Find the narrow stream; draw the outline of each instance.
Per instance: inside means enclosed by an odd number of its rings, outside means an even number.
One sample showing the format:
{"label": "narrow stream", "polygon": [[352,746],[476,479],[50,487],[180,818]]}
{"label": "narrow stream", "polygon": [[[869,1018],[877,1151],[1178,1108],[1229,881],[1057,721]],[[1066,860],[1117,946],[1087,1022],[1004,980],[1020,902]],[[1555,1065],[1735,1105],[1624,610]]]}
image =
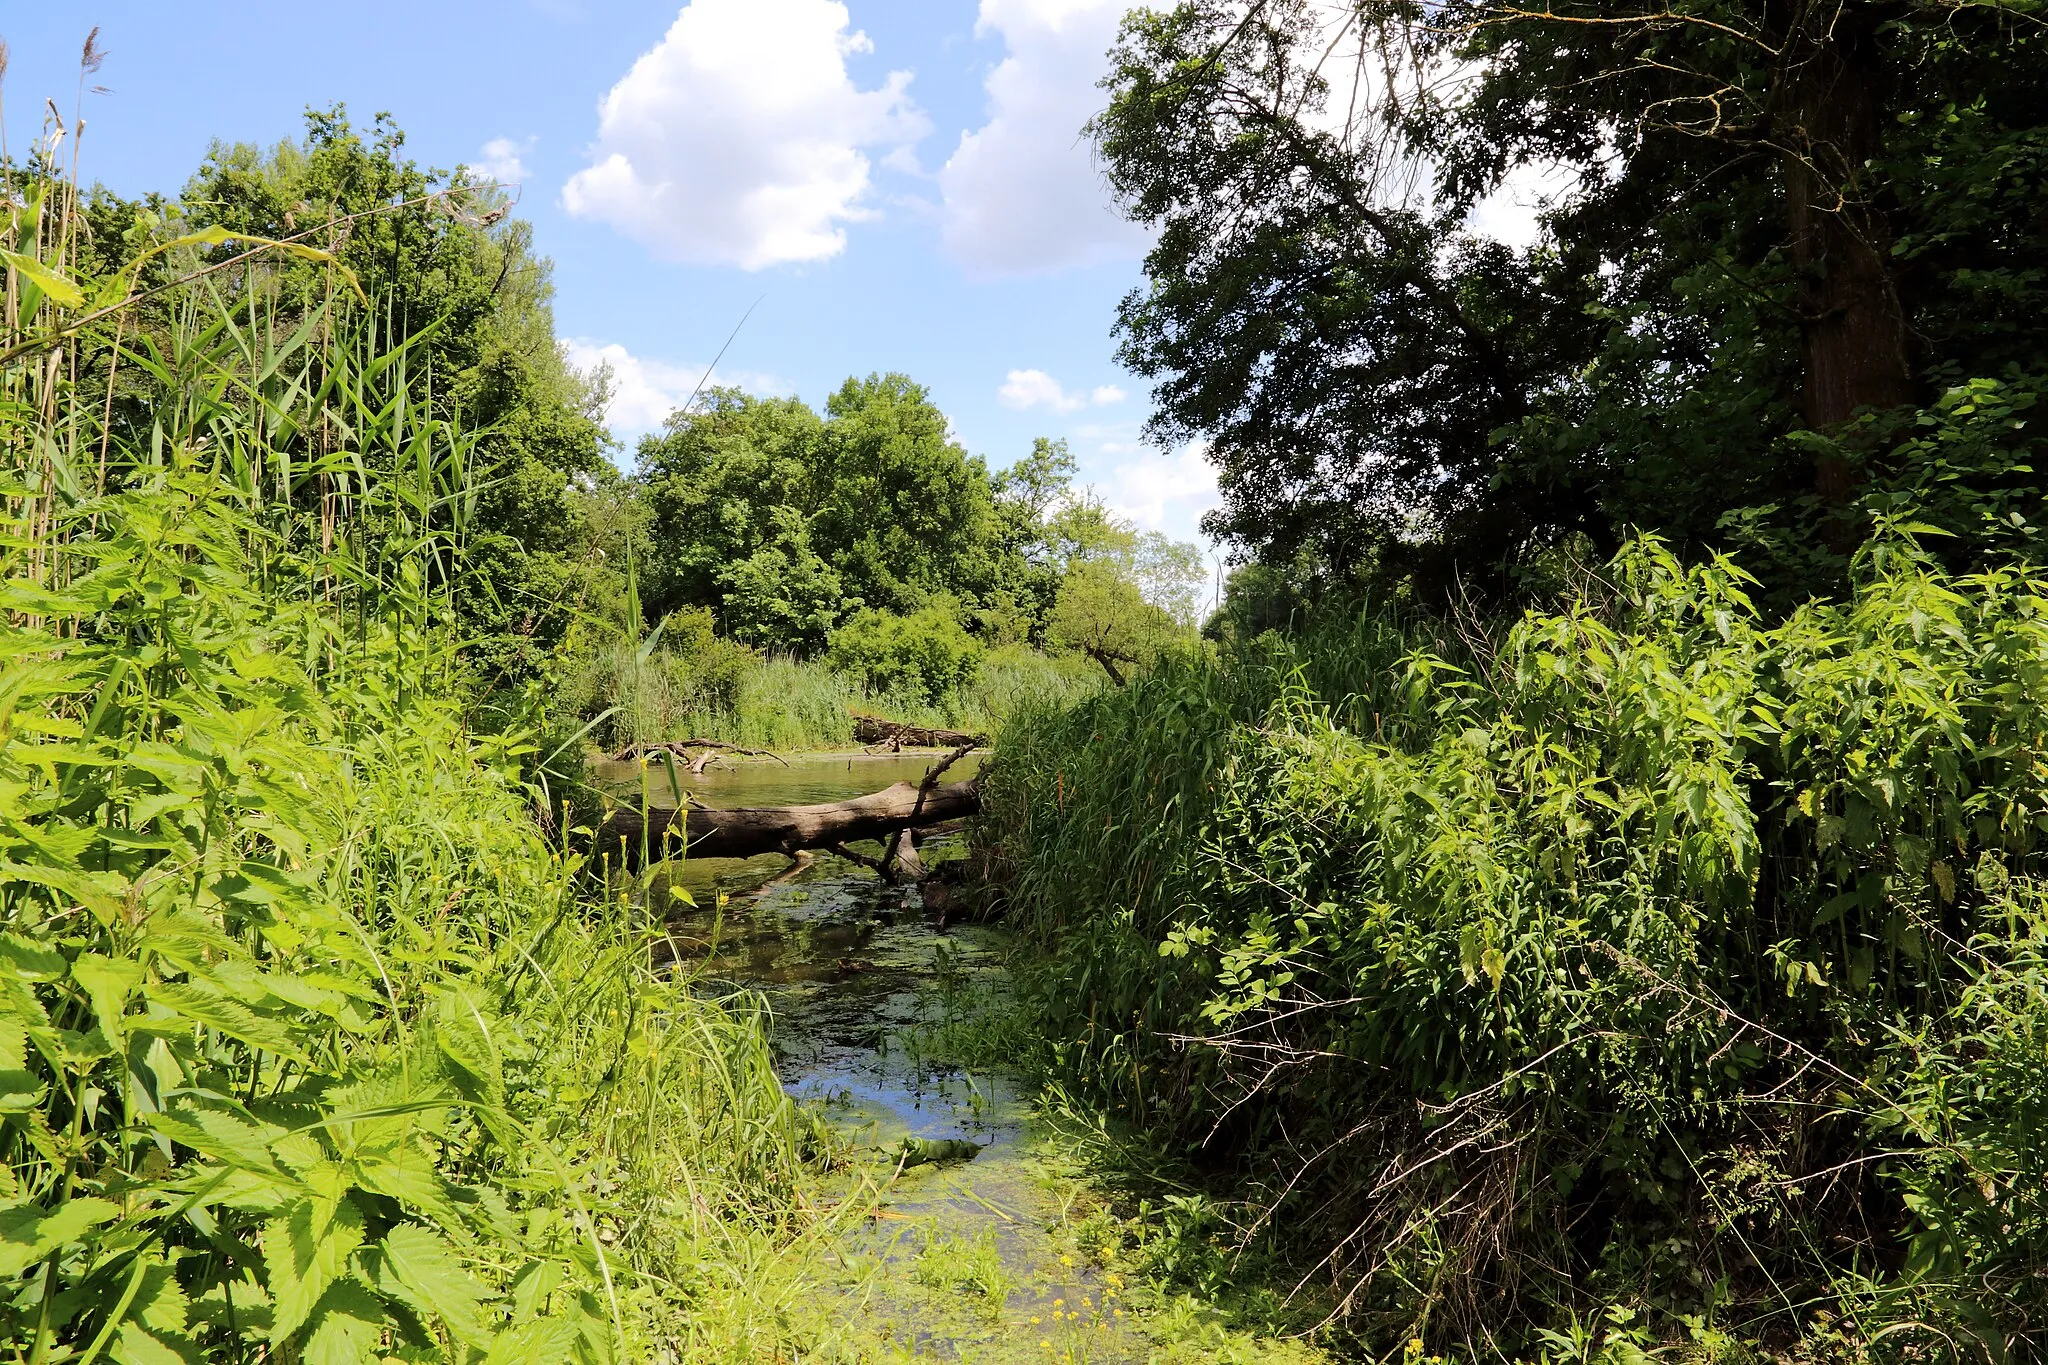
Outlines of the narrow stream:
{"label": "narrow stream", "polygon": [[[697,903],[672,922],[678,955],[711,982],[761,991],[773,1009],[778,1066],[787,1091],[819,1108],[890,1190],[882,1215],[840,1248],[838,1282],[825,1288],[846,1296],[841,1339],[827,1343],[826,1360],[1143,1360],[1146,1349],[1119,1304],[1115,1285],[1088,1271],[1074,1232],[1092,1201],[1051,1163],[1035,1138],[1017,1077],[997,1067],[971,1071],[931,1061],[918,1046],[965,995],[999,998],[1005,986],[1005,934],[991,925],[937,926],[916,889],[885,886],[872,872],[826,854],[793,867],[785,856],[691,861],[667,874]],[[939,754],[839,755],[721,766],[697,778],[652,766],[643,781],[652,804],[673,805],[672,779],[688,799],[713,807],[801,804],[839,800],[922,778]],[[972,1160],[896,1169],[905,1138],[969,1140],[982,1149]],[[643,780],[637,764],[601,764],[595,774],[615,791],[638,798]],[[945,857],[956,835],[922,845],[927,861]],[[972,755],[949,770],[948,779],[972,775]]]}

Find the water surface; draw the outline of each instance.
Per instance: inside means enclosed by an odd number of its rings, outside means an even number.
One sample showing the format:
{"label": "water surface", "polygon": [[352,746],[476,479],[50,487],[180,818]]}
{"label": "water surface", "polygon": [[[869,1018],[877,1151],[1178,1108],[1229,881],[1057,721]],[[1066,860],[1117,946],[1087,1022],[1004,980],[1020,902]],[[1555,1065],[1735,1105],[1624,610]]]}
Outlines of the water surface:
{"label": "water surface", "polygon": [[[1078,1191],[1049,1168],[1034,1136],[1020,1078],[998,1066],[974,1071],[933,1060],[920,1043],[965,994],[998,1001],[1006,988],[1004,931],[989,925],[940,926],[914,887],[887,887],[870,871],[827,853],[794,862],[786,856],[696,860],[663,873],[696,902],[669,925],[675,955],[709,987],[758,989],[773,1010],[779,1072],[790,1093],[819,1107],[852,1150],[846,1183],[869,1178],[889,1185],[882,1216],[842,1247],[840,1281],[825,1288],[846,1304],[821,1358],[845,1360],[1143,1360],[1142,1344],[1074,1249],[1071,1229]],[[713,807],[813,803],[844,799],[922,777],[942,753],[791,759],[789,767],[753,760],[675,781],[685,798]],[[905,1136],[970,1139],[984,1150],[969,1162],[897,1171],[890,1154]],[[932,1283],[934,1264],[973,1247],[992,1248],[1001,1269],[994,1293]],[[638,797],[638,765],[612,764],[598,772],[619,794]],[[657,760],[645,777],[650,801],[674,805],[669,777]],[[927,863],[958,853],[957,835],[944,835],[921,846]],[[971,776],[975,755],[949,768],[947,780]],[[672,899],[658,881],[657,904]]]}

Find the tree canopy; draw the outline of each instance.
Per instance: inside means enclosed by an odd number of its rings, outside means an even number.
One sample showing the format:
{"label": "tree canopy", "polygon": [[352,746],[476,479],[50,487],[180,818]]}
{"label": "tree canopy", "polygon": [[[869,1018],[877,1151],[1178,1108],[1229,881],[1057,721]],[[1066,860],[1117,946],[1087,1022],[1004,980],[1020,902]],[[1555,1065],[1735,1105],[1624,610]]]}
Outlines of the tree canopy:
{"label": "tree canopy", "polygon": [[[1734,0],[1622,15],[1590,2],[1531,9],[1474,1],[1190,0],[1128,17],[1113,58],[1109,109],[1092,125],[1112,183],[1133,216],[1158,228],[1146,282],[1120,309],[1121,358],[1157,383],[1156,439],[1209,439],[1226,501],[1210,528],[1246,555],[1285,564],[1303,550],[1343,574],[1390,568],[1418,582],[1501,581],[1575,537],[1604,552],[1633,528],[1659,531],[1684,550],[1727,544],[1733,510],[1815,503],[1823,539],[1855,535],[1827,518],[1900,470],[1897,443],[1859,413],[1913,413],[1972,377],[2036,386],[2048,365],[2048,56],[2033,8],[2012,3],[1768,6]],[[1535,244],[1513,248],[1470,229],[1474,206],[1539,174],[1555,188]]]}

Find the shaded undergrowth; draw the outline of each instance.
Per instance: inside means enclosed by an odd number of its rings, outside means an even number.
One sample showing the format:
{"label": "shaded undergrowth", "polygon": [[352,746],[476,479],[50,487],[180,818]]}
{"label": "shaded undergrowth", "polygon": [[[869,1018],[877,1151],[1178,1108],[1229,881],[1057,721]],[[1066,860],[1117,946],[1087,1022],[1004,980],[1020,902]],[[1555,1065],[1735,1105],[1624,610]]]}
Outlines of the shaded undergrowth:
{"label": "shaded undergrowth", "polygon": [[1892,529],[1863,551],[1854,595],[1767,622],[1725,560],[1688,569],[1645,542],[1569,604],[1493,632],[1376,615],[1163,666],[1134,686],[1011,726],[987,772],[978,855],[1007,888],[1012,917],[1045,952],[1030,999],[1052,1072],[1077,1104],[1148,1132],[1222,1202],[1230,1242],[1285,1261],[1373,1354],[1438,1351],[1481,1358],[1633,1359],[1652,1349],[1714,1359],[1760,1351],[1818,1358],[2006,1358],[2038,1347],[2048,1230],[2039,1122],[2048,1109],[2041,841],[2047,828],[2048,585],[2024,567],[1950,576]]}

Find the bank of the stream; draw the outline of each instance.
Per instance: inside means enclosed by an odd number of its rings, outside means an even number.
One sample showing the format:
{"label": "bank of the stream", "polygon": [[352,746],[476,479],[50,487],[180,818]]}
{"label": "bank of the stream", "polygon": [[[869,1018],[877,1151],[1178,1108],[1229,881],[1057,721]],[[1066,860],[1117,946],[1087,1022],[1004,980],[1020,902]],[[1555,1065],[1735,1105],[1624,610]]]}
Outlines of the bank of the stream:
{"label": "bank of the stream", "polygon": [[[1023,1062],[1029,1050],[1009,984],[1016,939],[998,925],[939,925],[914,887],[885,886],[871,871],[834,856],[670,863],[650,880],[649,900],[682,906],[667,926],[675,967],[709,996],[756,992],[766,1003],[783,1086],[824,1120],[836,1143],[832,1165],[805,1197],[836,1212],[831,1236],[793,1241],[777,1274],[807,1278],[815,1289],[791,1324],[791,1350],[806,1361],[1309,1362],[1321,1356],[1251,1320],[1226,1276],[1198,1291],[1171,1271],[1217,1253],[1169,1180],[1140,1178],[1107,1131],[1046,1101]],[[711,806],[793,805],[839,800],[921,776],[942,754],[837,754],[776,761],[749,758],[677,778],[689,800]],[[599,762],[593,775],[623,798],[674,801],[667,771]],[[942,834],[924,847],[930,861],[958,854],[958,835]]]}

